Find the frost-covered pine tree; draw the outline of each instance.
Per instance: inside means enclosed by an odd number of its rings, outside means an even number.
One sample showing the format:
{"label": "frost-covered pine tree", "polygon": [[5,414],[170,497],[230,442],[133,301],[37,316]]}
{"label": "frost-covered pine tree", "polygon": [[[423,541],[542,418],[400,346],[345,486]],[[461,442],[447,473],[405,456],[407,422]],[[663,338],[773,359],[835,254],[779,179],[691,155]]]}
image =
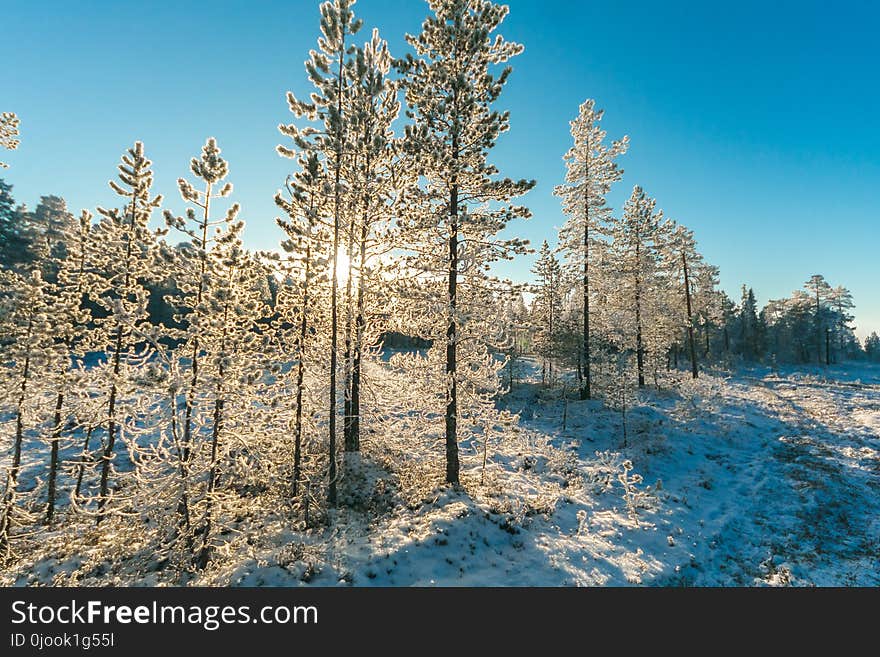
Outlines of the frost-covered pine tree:
{"label": "frost-covered pine tree", "polygon": [[658,267],[657,242],[662,213],[655,210],[656,201],[646,195],[641,187],[635,186],[621,216],[611,220],[609,233],[612,238],[611,259],[620,278],[616,293],[618,303],[626,310],[627,328],[625,348],[633,351],[636,355],[637,377],[639,389],[645,386],[646,325],[657,319],[658,313],[651,312],[659,300],[656,288]]}
{"label": "frost-covered pine tree", "polygon": [[346,101],[351,134],[346,176],[349,181],[356,210],[351,213],[348,261],[349,270],[346,282],[348,315],[346,324],[345,444],[346,452],[359,451],[362,420],[362,390],[365,373],[365,358],[376,356],[369,346],[378,342],[385,328],[383,320],[387,304],[385,294],[389,286],[390,252],[398,242],[390,221],[412,189],[414,177],[400,156],[400,146],[394,135],[392,127],[400,112],[398,85],[389,78],[392,60],[387,44],[374,29],[370,40],[356,50],[352,75],[352,85]]}
{"label": "frost-covered pine tree", "polygon": [[225,235],[235,221],[238,213],[238,204],[233,205],[218,219],[211,216],[212,202],[227,197],[232,191],[232,184],[224,181],[228,173],[228,163],[222,157],[214,137],[206,141],[200,157],[191,159],[190,169],[201,185],[201,190],[183,178],[177,180],[182,199],[191,205],[184,217],[176,216],[166,209],[164,216],[167,226],[184,234],[188,240],[179,250],[167,252],[174,255],[169,261],[179,293],[171,299],[179,314],[178,320],[186,325],[181,335],[174,336],[181,341],[180,346],[189,357],[187,365],[175,360],[174,367],[186,380],[184,391],[183,417],[173,423],[175,429],[180,428],[178,456],[180,460],[178,467],[181,474],[181,496],[179,509],[184,526],[189,530],[190,522],[187,489],[189,461],[193,440],[193,412],[201,392],[200,365],[202,357],[201,336],[209,330],[213,321],[206,299],[214,274],[209,268],[213,261],[209,252]]}
{"label": "frost-covered pine tree", "polygon": [[545,239],[542,244],[537,261],[532,271],[536,278],[534,287],[535,297],[533,303],[533,322],[536,328],[533,347],[535,351],[542,359],[542,383],[552,386],[554,379],[554,359],[557,354],[559,324],[562,308],[563,284],[560,264]]}
{"label": "frost-covered pine tree", "polygon": [[621,179],[623,172],[616,163],[616,159],[627,151],[629,143],[628,136],[606,145],[606,131],[599,126],[605,111],[596,108],[594,100],[589,99],[580,106],[578,116],[571,124],[571,132],[574,143],[564,158],[567,166],[566,183],[555,188],[555,194],[561,198],[563,209],[568,218],[560,233],[560,246],[566,254],[567,265],[576,271],[581,283],[582,313],[582,353],[580,358],[582,381],[580,391],[581,399],[591,399],[591,345],[590,328],[591,324],[590,305],[591,250],[602,231],[602,225],[609,212],[605,198],[614,183]]}
{"label": "frost-covered pine tree", "polygon": [[693,283],[693,298],[697,322],[703,327],[703,353],[707,360],[711,354],[711,336],[714,328],[721,324],[723,320],[723,300],[717,289],[720,283],[719,268],[699,259],[691,272]]}
{"label": "frost-covered pine tree", "polygon": [[329,259],[327,255],[332,245],[332,235],[321,219],[331,202],[333,191],[327,171],[316,153],[312,152],[299,158],[299,170],[287,180],[286,194],[278,192],[275,197],[275,203],[285,214],[287,218],[275,220],[288,237],[281,245],[286,255],[278,266],[283,275],[275,307],[282,341],[282,359],[293,359],[294,396],[292,429],[293,439],[291,490],[294,499],[298,496],[305,481],[303,466],[305,437],[309,429],[316,431],[312,416],[305,407],[308,400],[307,388],[309,380],[319,376],[323,368],[323,350],[320,341],[323,326],[320,299],[327,291],[329,279]]}
{"label": "frost-covered pine tree", "polygon": [[213,275],[210,295],[204,299],[211,320],[208,329],[201,331],[201,347],[208,357],[204,373],[209,391],[209,416],[205,432],[207,438],[206,473],[201,500],[194,505],[197,516],[195,532],[202,542],[195,562],[201,567],[206,566],[215,548],[213,530],[224,511],[234,507],[237,497],[233,487],[249,480],[247,476],[259,457],[258,423],[254,421],[255,384],[265,371],[257,322],[267,314],[264,303],[265,271],[243,247],[241,239],[244,223],[233,218],[238,207],[233,206],[229,225],[217,238],[216,247],[208,253],[213,261],[209,268]]}
{"label": "frost-covered pine tree", "polygon": [[846,287],[838,285],[832,289],[828,296],[829,304],[834,313],[833,321],[834,325],[833,331],[837,345],[837,357],[841,359],[846,358],[849,352],[855,352],[852,328],[848,325],[855,319],[850,312],[854,307],[852,294]]}
{"label": "frost-covered pine tree", "polygon": [[0,268],[13,269],[28,276],[35,262],[43,251],[39,231],[33,220],[33,213],[24,205],[16,205],[12,193],[12,186],[0,180]]}
{"label": "frost-covered pine tree", "polygon": [[28,431],[36,428],[41,422],[39,403],[43,380],[59,361],[59,350],[54,338],[49,301],[45,282],[37,265],[29,276],[7,271],[0,271],[0,328],[4,337],[0,344],[2,399],[11,401],[11,408],[1,409],[4,416],[8,413],[14,425],[11,441],[11,462],[5,467],[2,506],[0,510],[0,558],[7,559],[11,556],[11,542],[13,526],[29,523],[34,518],[17,505],[22,464],[23,445]]}
{"label": "frost-covered pine tree", "polygon": [[[809,292],[814,302],[814,308],[815,341],[817,362],[821,364],[823,361],[823,345],[827,323],[826,310],[832,291],[831,287],[821,274],[814,275],[804,284],[804,288]],[[830,359],[826,356],[826,363]]]}
{"label": "frost-covered pine tree", "polygon": [[680,297],[683,301],[682,306],[684,313],[683,323],[686,329],[692,376],[696,380],[699,375],[699,368],[696,353],[696,347],[694,327],[695,317],[693,298],[693,280],[692,275],[696,267],[702,262],[697,250],[693,232],[682,226],[671,221],[666,226],[667,232],[664,253],[667,260],[666,265],[674,279],[679,283],[682,293]]}
{"label": "frost-covered pine tree", "polygon": [[[20,143],[19,136],[19,129],[20,121],[16,114],[11,112],[2,112],[0,115],[0,146],[8,150],[13,150],[17,149]],[[0,168],[8,168],[7,164],[0,162]]]}
{"label": "frost-covered pine tree", "polygon": [[[92,316],[84,301],[93,292],[95,276],[92,267],[96,246],[93,239],[92,214],[84,209],[75,225],[53,236],[48,250],[53,254],[51,270],[57,282],[51,286],[51,312],[52,334],[62,353],[54,379],[56,393],[50,440],[50,455],[47,479],[46,524],[52,525],[58,496],[57,484],[60,467],[60,450],[65,429],[82,429],[82,422],[77,419],[82,398],[81,389],[87,385],[84,373],[84,357],[93,347]],[[69,420],[72,416],[75,420],[71,428]]]}
{"label": "frost-covered pine tree", "polygon": [[[317,50],[312,50],[306,64],[306,71],[315,89],[308,102],[299,100],[289,91],[287,95],[289,109],[298,118],[305,118],[314,124],[302,129],[293,124],[278,126],[281,132],[292,139],[298,149],[318,154],[327,160],[333,179],[332,226],[333,238],[330,299],[331,311],[331,341],[329,383],[329,433],[328,504],[336,505],[337,492],[336,420],[337,412],[337,349],[339,314],[338,301],[339,263],[340,246],[346,224],[347,191],[343,175],[344,160],[348,155],[350,134],[349,119],[344,111],[346,95],[350,92],[354,48],[349,38],[359,32],[362,22],[355,18],[352,10],[355,0],[331,0],[321,5],[320,37]],[[295,156],[295,151],[279,145],[278,150],[282,155]]]}
{"label": "frost-covered pine tree", "polygon": [[128,409],[120,409],[122,398],[131,385],[132,371],[144,366],[149,357],[149,342],[143,341],[152,331],[146,326],[148,294],[144,284],[155,276],[155,239],[148,226],[152,211],[161,205],[161,196],[152,196],[153,173],[141,142],[137,142],[123,155],[119,170],[119,182],[110,180],[110,187],[126,201],[121,209],[97,208],[103,218],[95,228],[95,238],[101,245],[94,299],[107,315],[98,321],[100,348],[106,353],[108,361],[103,365],[103,376],[108,393],[100,468],[100,479],[98,499],[98,522],[105,517],[110,496],[110,476],[114,469],[116,443],[124,429],[133,434],[138,430]]}
{"label": "frost-covered pine tree", "polygon": [[[486,270],[490,263],[526,251],[523,241],[498,239],[497,234],[511,219],[529,217],[528,209],[510,204],[510,200],[530,190],[535,182],[498,179],[498,169],[488,162],[488,155],[500,135],[509,128],[509,114],[492,109],[513,69],[499,67],[524,49],[496,34],[509,9],[486,0],[429,0],[432,15],[423,22],[421,34],[406,38],[415,51],[400,63],[410,124],[406,126],[405,145],[424,181],[419,201],[411,204],[403,223],[418,255],[411,264],[426,273],[426,285],[443,286],[426,292],[426,298],[434,297],[432,338],[443,350],[444,373],[439,387],[445,394],[446,483],[459,484],[460,470],[458,442],[460,436],[459,419],[467,409],[460,402],[460,388],[472,367],[476,371],[490,356],[486,350],[486,326],[479,320],[486,307],[478,310],[473,304],[492,296]],[[474,394],[481,385],[498,386],[485,381],[474,385]]]}

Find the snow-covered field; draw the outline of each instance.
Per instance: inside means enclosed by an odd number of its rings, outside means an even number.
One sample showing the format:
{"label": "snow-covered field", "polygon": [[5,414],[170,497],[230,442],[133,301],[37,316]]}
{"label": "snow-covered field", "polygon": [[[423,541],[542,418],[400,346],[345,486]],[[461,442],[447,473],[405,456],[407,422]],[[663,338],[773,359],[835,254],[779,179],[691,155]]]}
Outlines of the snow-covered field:
{"label": "snow-covered field", "polygon": [[[256,520],[243,519],[223,557],[186,583],[217,585],[499,586],[626,585],[880,585],[880,366],[853,365],[811,371],[755,369],[735,374],[704,375],[696,382],[684,377],[674,391],[646,392],[628,415],[628,447],[621,447],[621,414],[593,402],[568,401],[566,428],[562,430],[560,388],[548,390],[532,380],[518,383],[503,403],[521,414],[520,429],[489,448],[487,471],[482,472],[481,446],[472,446],[460,492],[431,486],[403,495],[402,474],[389,472],[374,450],[346,466],[356,504],[336,511],[327,527],[306,530],[280,513]],[[3,576],[2,583],[156,584],[169,582],[148,553],[95,564],[86,553],[59,557],[47,551]],[[644,481],[623,486],[624,462],[628,461]],[[438,445],[436,469],[443,467]]]}

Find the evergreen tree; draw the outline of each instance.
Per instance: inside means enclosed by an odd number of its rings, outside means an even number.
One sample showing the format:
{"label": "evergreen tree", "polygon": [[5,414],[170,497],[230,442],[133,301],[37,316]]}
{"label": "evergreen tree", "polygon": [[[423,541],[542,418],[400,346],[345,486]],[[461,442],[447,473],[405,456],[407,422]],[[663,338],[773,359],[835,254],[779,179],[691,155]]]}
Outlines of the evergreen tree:
{"label": "evergreen tree", "polygon": [[52,335],[61,352],[55,380],[56,392],[50,444],[49,474],[47,478],[46,525],[52,525],[57,501],[57,483],[60,466],[60,450],[66,419],[76,407],[71,398],[81,397],[79,390],[88,385],[84,376],[83,361],[85,354],[93,348],[92,317],[85,301],[93,289],[95,277],[92,267],[96,246],[93,240],[92,214],[84,209],[74,227],[64,226],[48,231],[50,236],[49,251],[54,254],[52,269],[57,282],[50,286],[51,296]]}
{"label": "evergreen tree", "polygon": [[[316,90],[311,95],[311,102],[299,101],[290,91],[287,96],[290,110],[297,117],[319,122],[317,126],[301,129],[292,124],[280,126],[281,132],[292,139],[297,148],[322,155],[329,162],[333,177],[332,231],[333,235],[331,278],[331,330],[328,436],[329,434],[328,503],[332,506],[336,504],[337,493],[336,418],[337,399],[338,273],[340,242],[345,226],[345,212],[347,191],[343,177],[344,158],[348,155],[350,134],[349,119],[344,110],[346,97],[351,88],[354,49],[348,39],[359,31],[362,22],[354,17],[352,9],[355,0],[333,0],[321,4],[321,36],[318,41],[319,49],[311,51],[305,68]],[[282,155],[295,156],[295,152],[285,147],[278,147]]]}
{"label": "evergreen tree", "polygon": [[845,358],[851,355],[854,338],[852,329],[849,325],[855,318],[850,312],[854,307],[854,303],[851,292],[843,286],[835,286],[829,294],[828,301],[833,314],[834,326],[833,331],[839,358]]}
{"label": "evergreen tree", "polygon": [[16,205],[12,196],[12,186],[0,179],[0,267],[15,270],[24,275],[29,275],[36,260],[40,257],[42,244],[38,238],[39,233],[33,221],[33,215],[25,205]]}
{"label": "evergreen tree", "polygon": [[696,353],[694,326],[695,319],[693,297],[693,281],[692,277],[695,267],[699,265],[701,259],[696,250],[696,244],[692,231],[670,222],[669,248],[667,252],[670,259],[669,266],[674,275],[682,287],[685,313],[684,322],[686,328],[691,365],[692,377],[697,380],[699,371]]}
{"label": "evergreen tree", "polygon": [[740,353],[748,360],[755,360],[760,356],[759,340],[759,320],[757,312],[757,305],[753,289],[742,285],[742,298],[739,311],[740,347]]}
{"label": "evergreen tree", "polygon": [[96,285],[95,300],[107,315],[99,320],[101,346],[108,356],[106,379],[108,394],[106,417],[106,434],[102,451],[98,505],[98,522],[105,518],[110,494],[110,475],[113,468],[116,442],[123,428],[132,419],[119,411],[121,387],[131,378],[124,375],[123,368],[142,366],[149,358],[149,348],[137,349],[143,340],[147,310],[148,294],[142,282],[154,278],[154,238],[148,227],[152,211],[161,204],[161,196],[151,196],[153,173],[141,142],[137,142],[122,157],[122,163],[118,166],[120,183],[110,180],[110,187],[126,201],[123,209],[97,208],[103,218],[96,228],[96,239],[101,245],[102,260],[97,264],[100,275]]}
{"label": "evergreen tree", "polygon": [[[823,358],[823,344],[825,340],[827,325],[827,317],[826,309],[833,290],[822,275],[816,274],[811,277],[803,286],[810,294],[813,300],[815,341],[817,362],[822,364]],[[830,356],[826,350],[826,364],[830,364]]]}
{"label": "evergreen tree", "polygon": [[[529,191],[535,182],[497,179],[498,169],[487,161],[489,151],[509,125],[509,113],[492,110],[512,70],[509,66],[496,73],[493,69],[523,51],[522,46],[494,35],[509,9],[486,0],[429,0],[433,14],[423,22],[421,34],[406,38],[415,51],[400,63],[411,124],[406,126],[405,144],[416,167],[425,180],[419,201],[412,204],[405,220],[406,231],[420,256],[411,264],[425,272],[432,284],[445,278],[445,291],[433,290],[440,307],[443,327],[431,333],[435,346],[443,346],[445,406],[446,483],[458,484],[460,475],[459,451],[460,385],[470,369],[483,371],[479,363],[487,363],[485,331],[471,304],[490,300],[492,291],[484,268],[493,261],[526,250],[522,240],[501,240],[495,235],[513,218],[530,216],[527,209],[509,204],[510,199]],[[459,347],[467,341],[468,354]]]}
{"label": "evergreen tree", "polygon": [[370,353],[366,346],[376,342],[383,330],[380,319],[384,313],[383,289],[388,287],[384,255],[398,242],[389,222],[411,190],[413,177],[399,156],[400,147],[391,129],[400,112],[398,85],[389,78],[392,60],[386,43],[375,29],[370,40],[356,50],[352,78],[352,88],[346,100],[351,132],[350,160],[346,178],[350,181],[357,211],[351,213],[348,260],[349,268],[346,283],[347,312],[345,358],[346,365],[344,434],[346,452],[360,450],[362,383],[364,371],[364,357]]}
{"label": "evergreen tree", "polygon": [[880,362],[880,337],[876,332],[872,332],[869,336],[866,337],[864,345],[864,350],[869,360],[876,362]]}
{"label": "evergreen tree", "polygon": [[[16,114],[9,112],[2,112],[0,115],[0,146],[8,150],[16,150],[21,142],[18,138],[20,121]],[[8,168],[7,164],[0,162],[0,168]]]}
{"label": "evergreen tree", "polygon": [[636,356],[638,387],[642,388],[645,384],[646,326],[658,319],[658,313],[654,310],[661,297],[656,287],[658,267],[657,243],[662,213],[655,211],[656,201],[645,194],[641,187],[636,186],[625,205],[622,217],[611,220],[609,232],[613,239],[611,247],[611,257],[615,271],[619,272],[620,277],[616,292],[619,302],[627,312],[620,318],[625,321],[627,331],[625,348],[633,350]]}
{"label": "evergreen tree", "polygon": [[534,341],[535,352],[542,357],[542,383],[552,385],[554,380],[554,360],[557,344],[562,301],[561,267],[545,239],[540,250],[538,259],[532,271],[536,275],[535,296],[533,304],[533,321],[537,329]]}
{"label": "evergreen tree", "polygon": [[[328,278],[328,259],[326,255],[328,244],[332,244],[332,237],[320,220],[324,210],[329,189],[328,172],[322,166],[317,154],[310,153],[299,159],[300,170],[287,180],[287,199],[279,192],[275,198],[276,205],[285,212],[287,218],[275,220],[289,237],[281,245],[287,255],[281,269],[284,275],[276,307],[283,341],[285,326],[293,335],[294,351],[291,355],[295,363],[293,439],[293,467],[291,479],[291,491],[294,498],[300,494],[300,485],[303,481],[303,444],[306,424],[311,415],[304,412],[306,397],[306,376],[308,369],[314,377],[321,368],[321,346],[317,341],[321,325],[320,308],[316,302],[325,291]],[[289,349],[282,352],[289,355]]]}
{"label": "evergreen tree", "polygon": [[602,230],[602,223],[608,212],[605,198],[613,183],[621,179],[623,173],[614,160],[628,150],[628,136],[606,145],[606,132],[599,126],[605,112],[596,108],[594,100],[590,99],[580,106],[578,118],[571,122],[571,133],[575,143],[565,156],[567,168],[566,183],[556,188],[555,194],[561,198],[564,212],[569,216],[560,233],[560,246],[565,251],[569,267],[577,270],[582,283],[583,351],[581,356],[582,370],[581,399],[591,399],[590,277],[591,249]]}
{"label": "evergreen tree", "polygon": [[30,514],[17,506],[25,432],[39,423],[39,409],[34,406],[39,393],[35,389],[58,361],[58,352],[53,336],[49,300],[39,267],[35,267],[29,277],[11,272],[0,272],[0,313],[2,333],[6,338],[0,361],[4,369],[0,373],[4,400],[12,400],[11,414],[15,426],[12,448],[11,462],[5,472],[4,490],[0,512],[0,557],[7,560],[12,554],[11,538],[14,526],[30,521]]}
{"label": "evergreen tree", "polygon": [[205,301],[215,273],[208,268],[215,261],[210,256],[211,249],[223,239],[234,224],[238,213],[238,204],[231,206],[226,214],[219,220],[211,217],[211,202],[226,197],[232,192],[231,182],[222,183],[228,174],[228,163],[223,159],[215,138],[209,138],[204,146],[200,157],[191,159],[190,170],[203,186],[201,191],[183,178],[178,179],[180,194],[184,201],[194,206],[188,209],[186,217],[176,217],[169,211],[165,210],[166,225],[183,233],[190,240],[186,247],[172,253],[171,264],[175,274],[175,280],[179,293],[171,299],[179,314],[177,321],[186,322],[186,328],[181,335],[175,336],[181,339],[181,346],[189,356],[188,377],[184,398],[184,415],[180,423],[182,430],[179,445],[179,469],[183,482],[179,509],[185,529],[189,530],[190,523],[187,493],[188,469],[193,440],[193,414],[197,398],[202,393],[199,367],[202,357],[201,336],[210,330],[214,320]]}

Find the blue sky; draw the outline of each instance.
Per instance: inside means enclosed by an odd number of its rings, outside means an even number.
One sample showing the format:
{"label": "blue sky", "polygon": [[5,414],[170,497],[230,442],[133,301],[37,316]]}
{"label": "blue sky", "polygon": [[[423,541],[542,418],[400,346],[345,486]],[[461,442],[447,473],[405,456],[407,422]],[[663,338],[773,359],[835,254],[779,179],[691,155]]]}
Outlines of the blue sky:
{"label": "blue sky", "polygon": [[[536,216],[507,230],[535,242],[554,238],[563,218],[552,190],[565,174],[561,158],[569,145],[569,123],[583,99],[593,97],[606,111],[605,125],[610,137],[631,136],[631,150],[621,161],[626,176],[609,197],[618,210],[634,184],[643,185],[668,215],[693,228],[706,258],[721,267],[722,286],[737,300],[741,282],[753,286],[760,300],[787,295],[816,272],[850,288],[855,297],[858,334],[880,329],[877,192],[880,188],[880,94],[876,32],[880,11],[877,3],[777,2],[573,2],[569,0],[510,0],[511,12],[501,33],[526,45],[500,103],[512,113],[512,126],[492,156],[505,175],[538,179],[539,186],[525,200]],[[278,123],[290,121],[283,93],[309,90],[302,64],[317,35],[317,2],[310,0],[231,2],[46,2],[13,0],[4,4],[4,36],[0,44],[0,111],[16,111],[22,119],[22,148],[3,157],[13,168],[0,174],[13,184],[16,198],[33,206],[41,194],[62,194],[73,209],[116,202],[107,185],[122,151],[136,139],[143,140],[156,170],[156,190],[166,195],[168,207],[181,211],[175,183],[209,135],[215,136],[229,160],[251,247],[272,249],[280,239],[272,197],[291,167],[274,153]],[[403,33],[417,32],[428,6],[419,0],[360,0],[355,8],[369,28],[377,25],[397,56],[406,52]],[[528,279],[531,257],[503,267],[501,274]]]}

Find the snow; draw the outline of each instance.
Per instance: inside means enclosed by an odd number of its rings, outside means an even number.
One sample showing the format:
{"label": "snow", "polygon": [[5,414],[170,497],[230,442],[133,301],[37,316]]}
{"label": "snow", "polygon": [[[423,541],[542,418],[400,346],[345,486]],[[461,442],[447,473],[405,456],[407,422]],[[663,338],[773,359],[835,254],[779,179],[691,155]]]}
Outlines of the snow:
{"label": "snow", "polygon": [[[487,471],[482,473],[479,443],[463,447],[463,489],[451,490],[431,481],[407,488],[403,472],[391,472],[380,454],[383,440],[394,450],[406,437],[374,438],[361,457],[347,457],[341,495],[350,504],[332,512],[330,524],[310,528],[282,513],[253,513],[231,528],[229,541],[208,569],[174,581],[147,545],[133,545],[115,560],[104,553],[96,566],[99,545],[61,556],[62,529],[38,556],[2,574],[2,584],[62,583],[147,585],[161,583],[249,586],[336,585],[377,586],[584,586],[603,585],[796,586],[879,585],[880,573],[880,366],[853,365],[807,370],[765,368],[704,375],[694,382],[682,374],[675,388],[644,392],[628,415],[629,447],[621,447],[620,414],[595,401],[568,401],[566,429],[561,428],[561,388],[542,388],[537,363],[524,361],[531,374],[504,398],[503,405],[522,414],[519,428],[490,447]],[[629,506],[620,477],[627,459],[644,481],[630,487]],[[431,446],[437,453],[431,467],[441,470],[440,446]]]}

